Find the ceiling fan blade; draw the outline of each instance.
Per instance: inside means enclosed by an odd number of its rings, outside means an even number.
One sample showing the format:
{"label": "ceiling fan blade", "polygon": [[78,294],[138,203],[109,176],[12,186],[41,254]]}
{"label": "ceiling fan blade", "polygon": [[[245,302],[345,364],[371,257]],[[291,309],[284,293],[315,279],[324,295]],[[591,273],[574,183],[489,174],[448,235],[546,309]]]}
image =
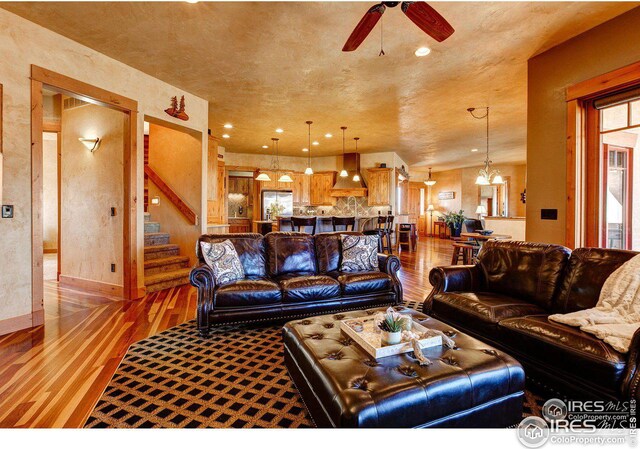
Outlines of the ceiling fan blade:
{"label": "ceiling fan blade", "polygon": [[383,4],[377,4],[369,9],[357,25],[347,40],[341,51],[355,51],[370,33],[380,19],[386,8]]}
{"label": "ceiling fan blade", "polygon": [[437,11],[425,2],[420,1],[414,2],[404,1],[401,8],[405,15],[422,30],[439,42],[443,41],[453,34],[455,30]]}

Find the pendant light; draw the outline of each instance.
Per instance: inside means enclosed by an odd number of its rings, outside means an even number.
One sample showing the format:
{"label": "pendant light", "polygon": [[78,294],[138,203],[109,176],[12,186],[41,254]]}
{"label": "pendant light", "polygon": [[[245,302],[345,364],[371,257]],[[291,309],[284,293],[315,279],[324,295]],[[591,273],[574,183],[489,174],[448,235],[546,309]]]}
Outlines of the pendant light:
{"label": "pendant light", "polygon": [[430,166],[429,169],[429,173],[428,178],[425,182],[424,180],[424,184],[428,186],[432,186],[436,184],[436,181],[432,179],[432,175],[431,172],[432,168]]}
{"label": "pendant light", "polygon": [[[258,181],[270,182],[271,180],[270,176],[265,172],[260,172],[262,173],[259,173],[255,180]],[[272,170],[275,166],[273,157],[272,155],[271,168]],[[272,145],[272,150],[273,148],[273,143]]]}
{"label": "pendant light", "polygon": [[[358,152],[358,140],[361,138],[357,137],[354,137],[355,143],[355,149],[356,155]],[[356,172],[353,178],[354,183],[355,182],[359,182],[360,181],[360,177],[357,171]]]}
{"label": "pendant light", "polygon": [[307,145],[308,151],[308,163],[304,173],[306,175],[313,175],[313,169],[311,168],[310,157],[311,141],[310,132],[311,124],[314,122],[310,121],[305,121],[308,126],[308,147]]}
{"label": "pendant light", "polygon": [[491,166],[492,162],[489,156],[489,107],[485,107],[485,114],[480,116],[475,115],[474,112],[477,108],[468,108],[467,110],[475,119],[486,119],[486,158],[484,167],[480,170],[475,182],[476,185],[480,185],[503,184],[503,180],[499,170],[493,169]]}
{"label": "pendant light", "polygon": [[[279,160],[279,139],[277,138],[272,138],[275,142],[276,150],[277,166],[277,170],[276,175],[276,177],[280,169]],[[283,173],[278,179],[278,182],[286,183],[290,183],[294,181],[293,180],[287,173]]]}
{"label": "pendant light", "polygon": [[346,125],[341,127],[342,133],[342,144],[343,168],[341,171],[339,176],[344,178],[348,177],[348,173],[346,169],[344,168],[345,154],[345,130],[347,129]]}

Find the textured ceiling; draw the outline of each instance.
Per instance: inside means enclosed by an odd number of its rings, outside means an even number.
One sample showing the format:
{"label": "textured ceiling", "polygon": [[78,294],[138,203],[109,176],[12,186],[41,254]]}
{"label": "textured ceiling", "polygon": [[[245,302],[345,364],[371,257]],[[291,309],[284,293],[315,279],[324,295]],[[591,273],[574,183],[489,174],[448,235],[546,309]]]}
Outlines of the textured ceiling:
{"label": "textured ceiling", "polygon": [[[351,53],[341,53],[342,45],[370,3],[343,2],[235,3],[68,3],[2,3],[4,8],[210,101],[210,126],[214,135],[223,135],[226,121],[234,125],[223,145],[231,152],[267,152],[260,147],[269,143],[276,127],[282,127],[281,152],[300,156],[307,140],[306,120],[313,120],[312,138],[321,144],[312,148],[312,155],[338,154],[341,150],[340,126],[347,126],[348,149],[353,149],[353,136],[361,137],[359,148],[362,152],[395,151],[409,164],[440,169],[479,165],[483,159],[483,152],[471,153],[469,149],[484,145],[484,124],[467,114],[466,107],[491,105],[492,160],[497,163],[525,161],[526,134],[526,75],[528,58],[636,6],[640,3],[435,2],[431,4],[457,29],[451,38],[440,44],[424,34],[396,8],[387,10],[383,17],[385,56],[380,57],[380,23],[359,49]],[[420,59],[412,54],[419,46],[431,47],[431,54]],[[333,139],[323,138],[324,133],[333,133]]]}

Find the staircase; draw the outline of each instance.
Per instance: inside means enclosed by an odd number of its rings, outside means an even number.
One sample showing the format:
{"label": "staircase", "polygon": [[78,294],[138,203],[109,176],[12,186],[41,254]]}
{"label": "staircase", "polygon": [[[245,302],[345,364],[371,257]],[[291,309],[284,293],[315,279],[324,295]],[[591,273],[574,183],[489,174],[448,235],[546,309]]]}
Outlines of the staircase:
{"label": "staircase", "polygon": [[145,212],[144,219],[144,271],[146,291],[150,293],[187,284],[189,283],[189,257],[180,255],[180,246],[170,243],[170,235],[167,233],[160,232],[160,223],[151,221],[150,213]]}

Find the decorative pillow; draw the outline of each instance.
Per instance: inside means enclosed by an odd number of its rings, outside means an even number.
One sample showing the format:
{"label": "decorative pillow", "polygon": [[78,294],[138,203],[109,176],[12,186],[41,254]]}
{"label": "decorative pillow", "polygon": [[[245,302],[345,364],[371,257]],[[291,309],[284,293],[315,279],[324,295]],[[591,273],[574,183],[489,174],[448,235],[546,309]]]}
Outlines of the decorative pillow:
{"label": "decorative pillow", "polygon": [[374,271],[379,271],[377,254],[379,242],[379,236],[375,235],[349,235],[341,234],[342,250],[342,259],[340,271],[347,272]]}
{"label": "decorative pillow", "polygon": [[230,240],[226,240],[218,243],[201,242],[201,247],[204,259],[211,268],[213,272],[215,283],[220,285],[243,279],[245,276],[244,270],[233,244]]}

